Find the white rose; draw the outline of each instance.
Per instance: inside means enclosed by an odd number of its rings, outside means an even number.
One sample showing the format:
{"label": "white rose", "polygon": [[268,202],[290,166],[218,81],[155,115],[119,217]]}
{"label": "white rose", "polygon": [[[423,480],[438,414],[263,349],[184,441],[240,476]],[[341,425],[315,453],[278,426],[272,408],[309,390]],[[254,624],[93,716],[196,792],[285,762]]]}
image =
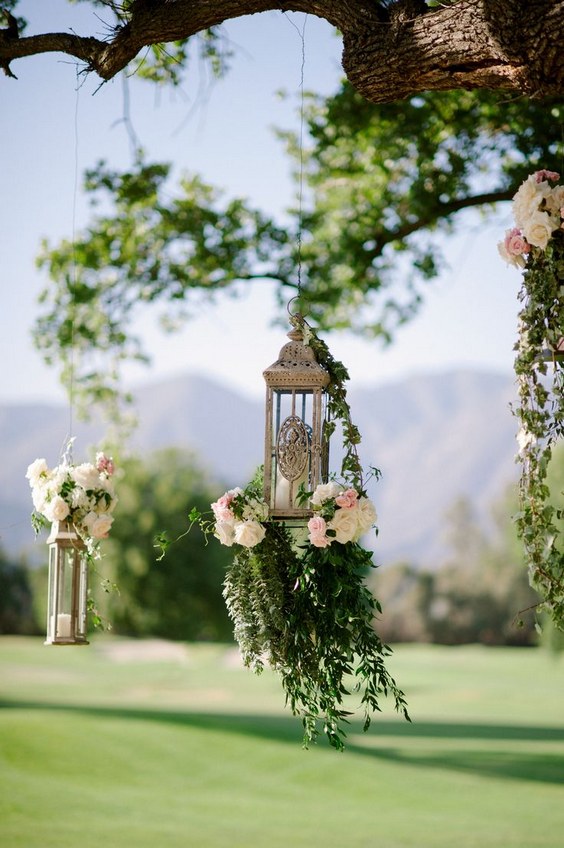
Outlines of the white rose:
{"label": "white rose", "polygon": [[544,181],[537,183],[534,175],[531,175],[519,188],[513,199],[513,213],[517,226],[524,230],[526,221],[537,212],[542,201],[549,195],[551,190],[548,182]]}
{"label": "white rose", "polygon": [[235,540],[234,524],[230,521],[220,521],[222,520],[216,522],[214,535],[223,545],[231,547]]}
{"label": "white rose", "polygon": [[72,490],[71,497],[72,508],[83,509],[90,509],[90,500],[83,489],[79,487],[76,487]]}
{"label": "white rose", "polygon": [[377,521],[377,514],[374,505],[370,499],[363,497],[359,499],[357,506],[357,516],[359,531],[361,534],[368,531]]}
{"label": "white rose", "polygon": [[351,541],[356,537],[358,530],[358,524],[357,517],[358,507],[346,509],[337,509],[333,518],[328,525],[328,529],[334,530],[336,534],[335,538],[338,543],[345,544]]}
{"label": "white rose", "polygon": [[106,537],[114,521],[113,517],[107,514],[99,515],[94,512],[89,512],[85,517],[82,522],[89,535],[97,539]]}
{"label": "white rose", "polygon": [[35,487],[40,481],[43,478],[47,475],[49,470],[45,458],[39,458],[29,465],[26,473],[26,477],[29,481],[31,487]]}
{"label": "white rose", "polygon": [[313,494],[311,500],[312,504],[320,505],[325,501],[337,497],[342,490],[342,486],[333,481],[328,482],[330,483],[318,485]]}
{"label": "white rose", "polygon": [[235,526],[235,541],[242,546],[249,548],[253,547],[262,541],[265,535],[265,529],[259,522],[252,520],[238,522]]}
{"label": "white rose", "polygon": [[555,228],[549,215],[545,212],[537,212],[528,219],[524,224],[523,229],[523,233],[528,242],[532,245],[540,248],[545,249]]}
{"label": "white rose", "polygon": [[70,470],[70,475],[77,485],[86,490],[91,490],[100,488],[101,484],[100,474],[92,463],[83,463]]}
{"label": "white rose", "polygon": [[546,199],[546,207],[549,212],[559,218],[561,209],[564,204],[564,185],[559,185],[552,188],[551,192]]}
{"label": "white rose", "polygon": [[51,521],[64,521],[68,516],[70,511],[67,503],[61,496],[57,495],[47,504],[44,510],[44,514],[47,519]]}
{"label": "white rose", "polygon": [[43,514],[48,502],[49,489],[47,485],[36,485],[32,490],[32,499],[35,510],[40,513]]}

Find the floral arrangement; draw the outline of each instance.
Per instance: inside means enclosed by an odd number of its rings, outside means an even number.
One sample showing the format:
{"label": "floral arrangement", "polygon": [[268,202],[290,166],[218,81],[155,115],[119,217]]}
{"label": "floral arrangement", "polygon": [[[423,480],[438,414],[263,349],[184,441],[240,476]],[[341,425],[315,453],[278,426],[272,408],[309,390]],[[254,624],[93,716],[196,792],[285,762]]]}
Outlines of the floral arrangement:
{"label": "floral arrangement", "polygon": [[[338,419],[342,427],[344,448],[341,470],[342,483],[332,480],[309,492],[300,487],[299,500],[312,513],[307,525],[271,519],[263,496],[262,469],[246,488],[230,489],[211,505],[212,519],[207,519],[197,510],[192,510],[189,521],[234,550],[234,558],[224,581],[224,596],[245,665],[260,673],[266,664],[279,673],[291,711],[302,718],[305,747],[317,739],[321,726],[331,745],[338,750],[344,749],[345,727],[357,706],[364,711],[364,731],[370,727],[372,714],[380,709],[380,696],[393,696],[396,710],[409,720],[405,698],[384,663],[392,650],[379,639],[373,623],[381,608],[364,582],[369,569],[374,567],[372,552],[361,547],[360,538],[374,526],[377,512],[367,495],[358,453],[360,434],[352,422],[343,382],[349,377],[343,365],[333,359],[326,346],[309,326],[300,325],[320,364],[330,373],[328,407],[334,419],[327,425],[331,433]],[[162,534],[156,541],[164,553],[170,543]],[[377,469],[371,468],[371,476],[379,477]],[[348,708],[356,693],[357,702]]]}
{"label": "floral arrangement", "polygon": [[[321,548],[328,547],[335,541],[341,544],[356,542],[369,530],[374,527],[377,516],[372,501],[352,488],[346,488],[333,480],[326,484],[319,484],[311,496],[310,503],[314,513],[307,526],[309,532],[308,539],[313,546]],[[253,548],[264,539],[266,531],[262,523],[268,520],[268,505],[254,492],[250,493],[237,488],[228,491],[210,506],[215,517],[214,535],[222,544],[230,547],[235,543],[247,548]]]}
{"label": "floral arrangement", "polygon": [[513,198],[513,212],[516,226],[508,230],[498,248],[503,260],[524,271],[523,282],[519,297],[522,307],[519,314],[519,334],[516,349],[515,369],[519,390],[519,402],[513,410],[519,421],[517,461],[521,462],[520,507],[515,521],[526,552],[531,584],[544,599],[539,608],[548,612],[557,626],[564,629],[564,553],[555,521],[562,517],[550,500],[550,492],[546,483],[547,469],[555,442],[564,435],[564,385],[562,365],[564,329],[564,186],[558,184],[560,174],[547,170],[540,170],[526,178]]}
{"label": "floral arrangement", "polygon": [[26,475],[31,487],[34,510],[32,522],[36,530],[54,521],[68,521],[85,543],[88,553],[92,555],[96,552],[99,540],[107,537],[114,519],[112,514],[117,503],[114,483],[112,478],[115,470],[112,458],[97,452],[95,464],[89,463],[74,465],[66,458],[58,465],[50,470],[44,457],[37,459],[29,465]]}
{"label": "floral arrangement", "polygon": [[334,541],[344,545],[350,542],[358,542],[363,535],[374,526],[377,518],[376,511],[371,500],[360,494],[355,488],[345,488],[334,481],[316,487],[311,498],[311,505],[315,515],[308,521],[309,542],[316,547],[323,548],[330,546]]}
{"label": "floral arrangement", "polygon": [[268,506],[258,497],[248,495],[238,487],[227,492],[211,505],[215,518],[215,526],[214,535],[223,545],[230,546],[236,543],[248,548],[252,548],[263,540],[266,532],[264,526],[260,523],[268,518]]}
{"label": "floral arrangement", "polygon": [[528,256],[534,248],[545,251],[554,233],[562,229],[564,216],[564,186],[556,185],[551,187],[550,182],[558,182],[560,175],[554,171],[540,170],[526,178],[513,198],[513,213],[516,226],[506,231],[505,238],[498,246],[499,253],[507,263],[520,268],[526,268]]}

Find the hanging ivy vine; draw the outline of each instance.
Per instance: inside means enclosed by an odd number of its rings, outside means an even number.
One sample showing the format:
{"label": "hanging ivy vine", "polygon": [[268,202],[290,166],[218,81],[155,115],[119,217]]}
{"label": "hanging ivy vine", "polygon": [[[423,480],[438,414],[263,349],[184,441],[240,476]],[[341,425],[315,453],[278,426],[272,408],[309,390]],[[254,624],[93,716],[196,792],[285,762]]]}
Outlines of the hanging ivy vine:
{"label": "hanging ivy vine", "polygon": [[500,253],[507,262],[523,270],[523,282],[520,292],[519,333],[515,363],[520,399],[513,411],[519,422],[517,459],[521,462],[520,507],[516,517],[517,528],[525,549],[531,584],[543,599],[538,610],[547,612],[558,627],[564,630],[564,549],[558,524],[564,513],[551,502],[551,493],[547,484],[547,472],[554,445],[564,434],[564,186],[558,186],[559,174],[543,170],[529,176],[512,200],[516,226],[508,231],[499,246]]}

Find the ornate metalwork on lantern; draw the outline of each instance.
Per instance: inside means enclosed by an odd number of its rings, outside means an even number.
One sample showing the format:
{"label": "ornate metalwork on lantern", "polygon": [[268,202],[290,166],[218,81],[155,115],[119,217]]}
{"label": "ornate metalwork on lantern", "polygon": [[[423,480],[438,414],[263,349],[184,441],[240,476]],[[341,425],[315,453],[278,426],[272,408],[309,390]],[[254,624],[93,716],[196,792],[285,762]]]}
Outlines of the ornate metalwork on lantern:
{"label": "ornate metalwork on lantern", "polygon": [[305,342],[301,329],[294,329],[288,335],[290,341],[283,346],[277,360],[263,372],[267,388],[266,397],[264,484],[264,496],[271,518],[304,520],[312,514],[311,510],[301,505],[298,498],[300,487],[307,491],[312,491],[327,478],[329,445],[324,433],[323,423],[326,417],[326,389],[330,381],[329,373],[317,362],[313,350]]}

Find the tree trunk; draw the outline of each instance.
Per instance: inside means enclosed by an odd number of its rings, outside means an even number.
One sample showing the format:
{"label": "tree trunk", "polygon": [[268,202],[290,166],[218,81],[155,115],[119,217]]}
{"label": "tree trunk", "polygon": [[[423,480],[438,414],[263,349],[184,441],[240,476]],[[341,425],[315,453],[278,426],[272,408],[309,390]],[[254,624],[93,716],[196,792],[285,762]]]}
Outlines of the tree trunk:
{"label": "tree trunk", "polygon": [[464,88],[506,89],[532,97],[559,95],[564,92],[564,57],[559,46],[564,35],[564,3],[547,0],[462,0],[433,13],[409,14],[409,3],[392,6],[389,23],[372,25],[361,30],[344,32],[343,65],[349,81],[365,98],[373,102],[387,102],[407,97],[419,91]]}
{"label": "tree trunk", "polygon": [[9,63],[18,58],[45,52],[61,51],[77,57],[104,80],[110,79],[125,67],[147,45],[181,40],[233,18],[269,10],[306,12],[327,20],[342,32],[344,41],[343,67],[350,83],[371,102],[391,102],[425,90],[445,90],[461,88],[501,89],[533,97],[559,96],[564,92],[564,54],[561,48],[564,34],[564,0],[462,0],[430,9],[423,0],[396,0],[386,3],[369,0],[290,0],[286,3],[267,0],[135,0],[127,21],[118,26],[108,41],[66,33],[55,33],[19,38],[14,18],[7,12],[8,29],[0,30],[0,65],[8,75],[13,75]]}

